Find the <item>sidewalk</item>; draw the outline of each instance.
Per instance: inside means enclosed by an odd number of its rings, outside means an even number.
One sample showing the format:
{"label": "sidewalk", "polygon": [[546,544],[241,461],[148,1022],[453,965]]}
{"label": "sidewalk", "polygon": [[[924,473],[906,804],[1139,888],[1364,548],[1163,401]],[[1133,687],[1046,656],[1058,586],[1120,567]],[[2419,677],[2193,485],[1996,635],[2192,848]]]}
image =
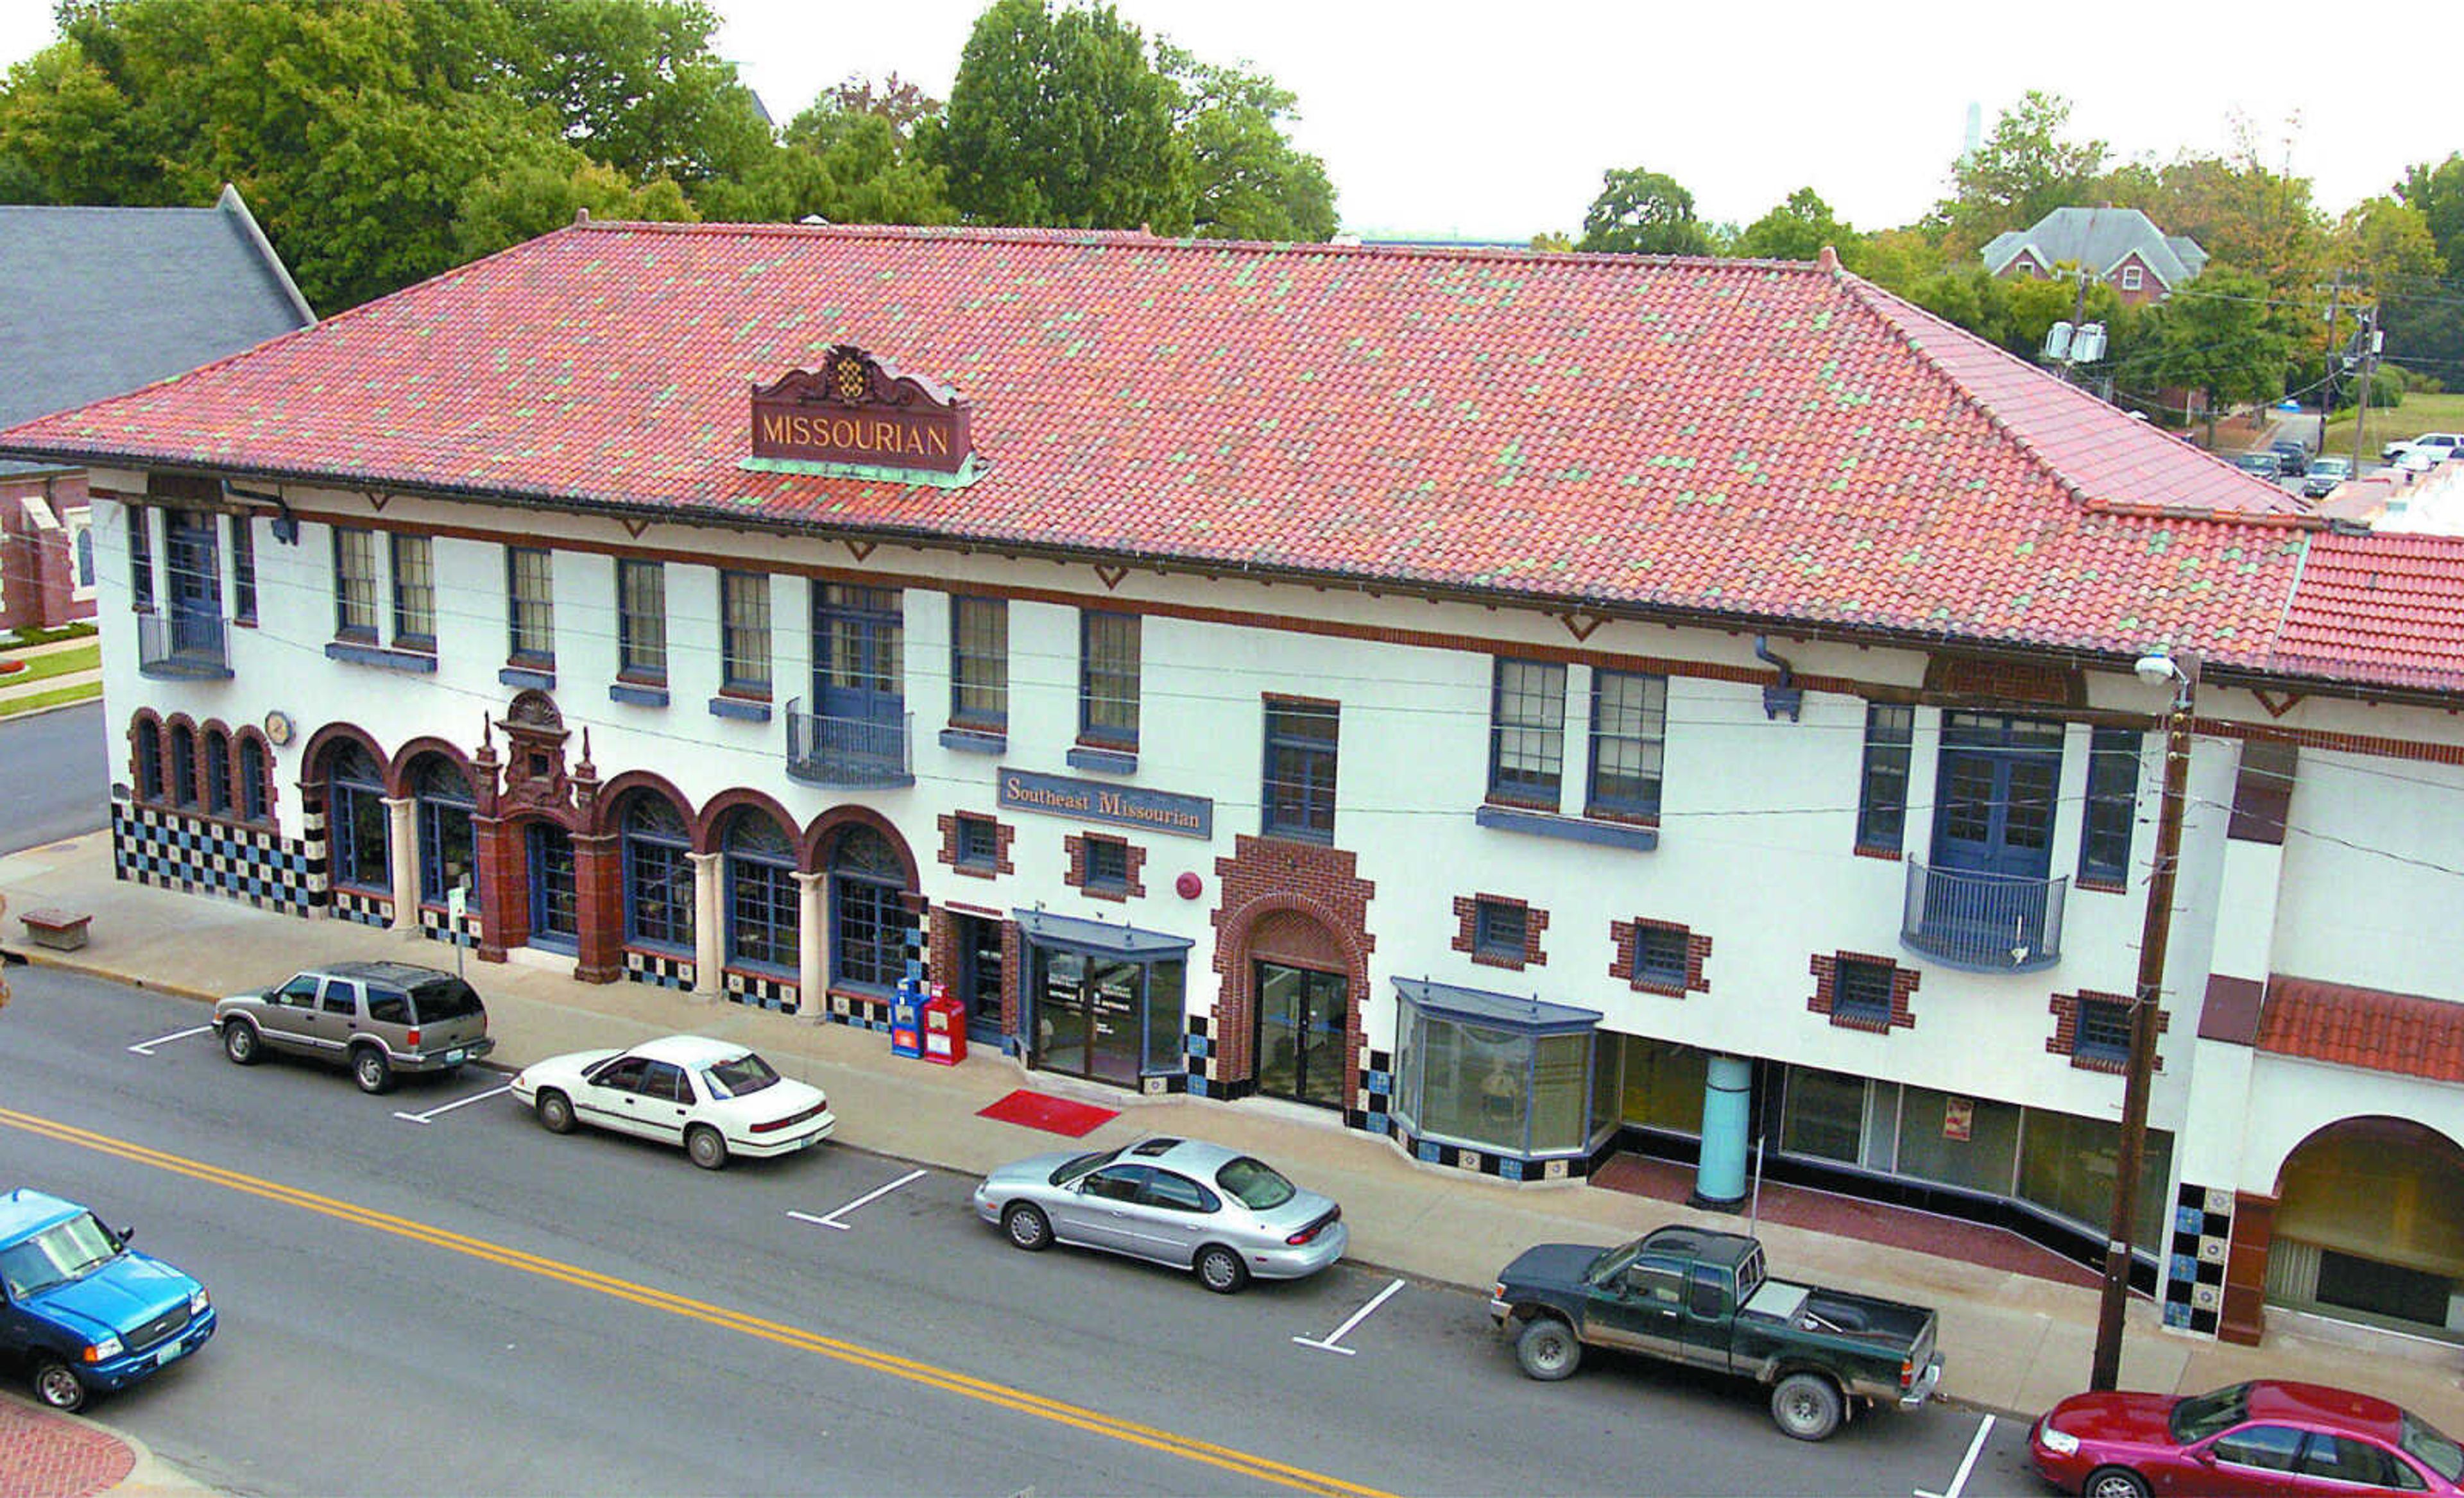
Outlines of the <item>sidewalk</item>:
{"label": "sidewalk", "polygon": [[[957,1068],[891,1058],[886,1035],[630,982],[584,985],[570,979],[571,959],[520,951],[508,963],[467,962],[466,973],[488,1002],[498,1064],[515,1068],[548,1054],[684,1030],[740,1040],[829,1093],[845,1145],[970,1174],[1060,1143],[1055,1136],[977,1116],[979,1109],[1023,1086],[1121,1110],[1088,1140],[1096,1147],[1156,1132],[1191,1133],[1254,1152],[1343,1203],[1354,1261],[1427,1280],[1483,1289],[1514,1252],[1545,1239],[1612,1243],[1669,1221],[1737,1229],[1740,1220],[1592,1185],[1517,1186],[1407,1161],[1389,1142],[1348,1130],[1314,1111],[1254,1098],[1235,1105],[1133,1094],[1026,1070],[997,1051],[976,1050]],[[451,968],[451,947],[336,919],[305,922],[209,897],[173,894],[114,880],[107,831],[0,858],[0,888],[14,913],[48,905],[93,913],[92,944],[74,954],[29,949],[11,913],[0,941],[33,960],[198,999],[272,983],[310,961],[384,958]],[[1938,1308],[1947,1399],[2028,1419],[2088,1382],[2099,1297],[2093,1288],[1764,1221],[1760,1228],[1773,1272]],[[2122,1386],[2190,1393],[2255,1376],[2299,1378],[2364,1389],[2396,1400],[2450,1433],[2464,1432],[2464,1350],[2274,1311],[2263,1349],[2236,1347],[2162,1330],[2149,1304],[2134,1302],[2123,1343]]]}

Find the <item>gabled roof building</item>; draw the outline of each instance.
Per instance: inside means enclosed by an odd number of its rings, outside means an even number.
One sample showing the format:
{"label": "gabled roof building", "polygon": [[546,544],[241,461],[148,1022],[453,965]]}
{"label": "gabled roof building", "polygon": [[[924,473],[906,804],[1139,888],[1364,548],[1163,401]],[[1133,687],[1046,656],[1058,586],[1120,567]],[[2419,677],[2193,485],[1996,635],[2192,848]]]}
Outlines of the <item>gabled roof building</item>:
{"label": "gabled roof building", "polygon": [[1519,1181],[1583,1180],[1621,1150],[1694,1159],[1704,1200],[1740,1201],[1751,1143],[1774,1175],[2007,1225],[2092,1263],[2101,1252],[2169,702],[2133,671],[2150,653],[2201,663],[2140,1232],[2143,1282],[2185,1333],[2257,1338],[2270,1303],[2446,1323],[2428,1288],[2464,1280],[2433,1225],[2378,1223],[2390,1158],[2424,1201],[2464,1179],[2464,1068],[2347,1040],[2457,1002],[2452,846],[2463,769],[2454,541],[2346,534],[2306,506],[1823,263],[1180,242],[1112,232],[580,224],[187,374],[0,433],[0,452],[92,468],[103,500],[107,693],[127,766],[114,829],[125,876],[469,943],[482,960],[554,961],[586,980],[658,983],[827,1022],[887,1027],[902,980],[945,986],[991,1064],[1146,1091],[1312,1108],[1430,1166]]}
{"label": "gabled roof building", "polygon": [[2161,300],[2197,276],[2211,256],[2189,236],[2165,233],[2142,210],[2106,207],[2055,209],[2028,229],[2004,232],[1988,243],[1981,253],[1988,273],[1996,276],[2046,278],[2061,265],[2078,265],[2116,290],[2126,303],[2137,305]]}

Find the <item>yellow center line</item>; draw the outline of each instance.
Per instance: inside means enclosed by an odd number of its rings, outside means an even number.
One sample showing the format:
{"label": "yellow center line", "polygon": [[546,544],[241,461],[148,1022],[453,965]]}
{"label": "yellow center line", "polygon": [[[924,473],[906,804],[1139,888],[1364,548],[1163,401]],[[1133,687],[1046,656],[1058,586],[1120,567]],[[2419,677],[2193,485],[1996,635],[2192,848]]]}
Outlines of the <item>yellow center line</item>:
{"label": "yellow center line", "polygon": [[426,1223],[255,1178],[33,1114],[0,1108],[0,1124],[195,1179],[586,1289],[976,1400],[1294,1489],[1337,1498],[1388,1498],[1376,1489],[1062,1401],[969,1375],[813,1333]]}

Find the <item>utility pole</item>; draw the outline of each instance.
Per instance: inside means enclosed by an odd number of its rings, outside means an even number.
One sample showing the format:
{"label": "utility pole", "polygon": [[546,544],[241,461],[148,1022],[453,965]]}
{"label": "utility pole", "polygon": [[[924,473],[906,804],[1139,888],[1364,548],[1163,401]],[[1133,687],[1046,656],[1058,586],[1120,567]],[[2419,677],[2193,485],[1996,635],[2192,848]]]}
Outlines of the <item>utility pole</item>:
{"label": "utility pole", "polygon": [[2327,426],[2332,412],[2339,361],[2333,351],[2336,347],[2335,329],[2339,315],[2343,286],[2342,271],[2328,289],[2330,299],[2325,315],[2326,331],[2324,346],[2328,352],[2322,374],[2318,452],[2323,454]]}
{"label": "utility pole", "polygon": [[2360,329],[2357,335],[2362,369],[2354,432],[2353,475],[2358,478],[2364,471],[2365,432],[2374,391],[2374,374],[2380,349],[2381,336],[2377,327],[2378,307],[2374,304],[2363,308],[2359,314]]}
{"label": "utility pole", "polygon": [[2174,694],[2165,719],[2167,738],[2158,833],[2145,913],[2137,984],[2131,1008],[2131,1030],[2104,1276],[2090,1382],[2091,1390],[2111,1391],[2117,1387],[2125,1308],[2128,1302],[2140,1184],[2145,1162],[2147,1109],[2155,1059],[2156,1012],[2160,1002],[2179,857],[2199,657],[2187,650],[2174,654],[2153,653],[2141,658],[2134,669],[2143,681],[2170,683]]}

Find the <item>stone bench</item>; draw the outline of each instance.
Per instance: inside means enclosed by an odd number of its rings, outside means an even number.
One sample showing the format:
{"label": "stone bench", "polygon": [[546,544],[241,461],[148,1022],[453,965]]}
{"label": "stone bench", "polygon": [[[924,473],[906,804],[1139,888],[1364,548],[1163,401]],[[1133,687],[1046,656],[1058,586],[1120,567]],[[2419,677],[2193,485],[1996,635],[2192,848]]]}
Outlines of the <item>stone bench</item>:
{"label": "stone bench", "polygon": [[29,940],[37,945],[55,950],[77,950],[87,944],[91,914],[52,908],[28,911],[18,917]]}

